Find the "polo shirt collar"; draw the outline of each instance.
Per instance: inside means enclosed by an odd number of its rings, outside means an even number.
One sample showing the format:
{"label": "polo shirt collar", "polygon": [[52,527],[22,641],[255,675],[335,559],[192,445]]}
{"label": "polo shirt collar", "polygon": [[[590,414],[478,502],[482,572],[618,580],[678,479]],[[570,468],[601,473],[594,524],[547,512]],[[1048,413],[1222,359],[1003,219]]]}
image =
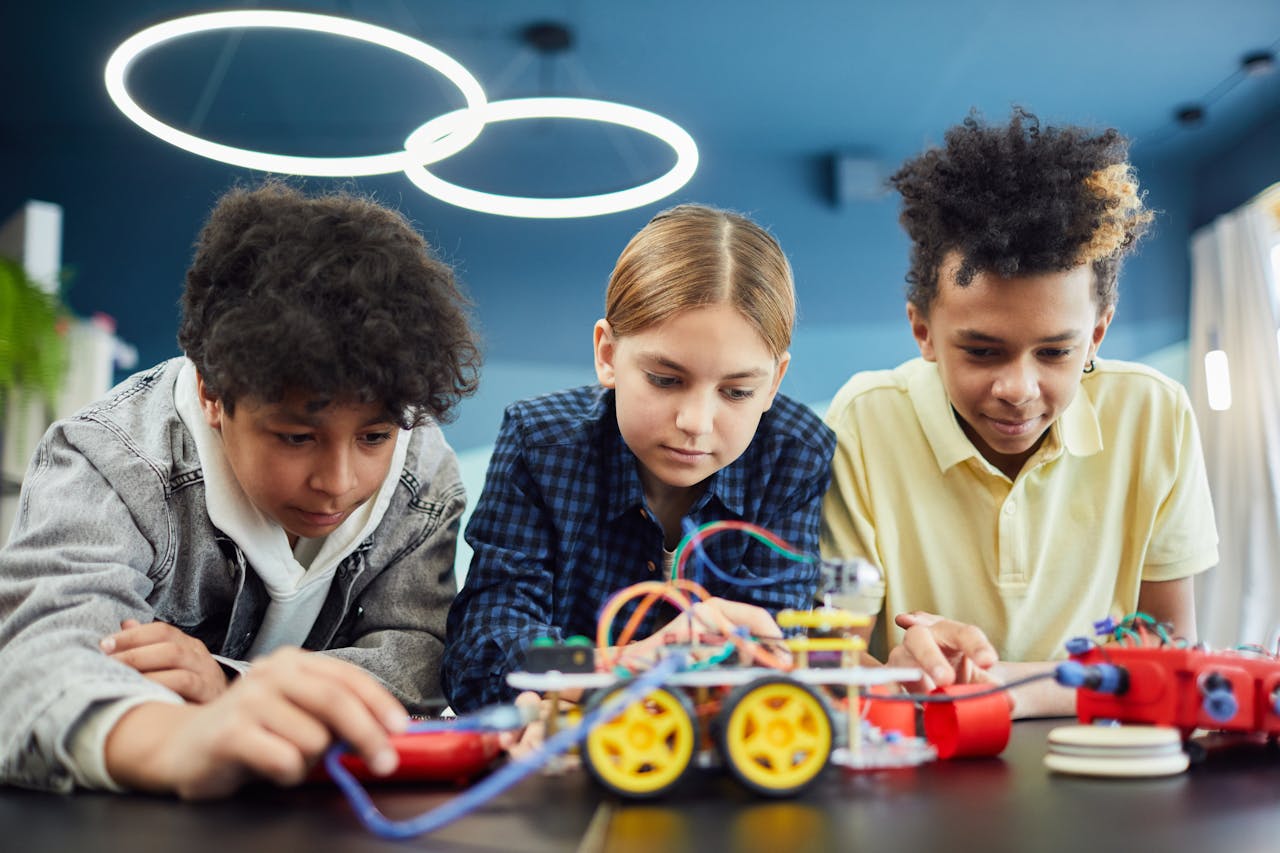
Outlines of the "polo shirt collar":
{"label": "polo shirt collar", "polygon": [[1063,444],[1067,452],[1080,457],[1093,455],[1104,449],[1101,426],[1097,412],[1090,398],[1082,386],[1077,392],[1072,402],[1059,418],[1056,425],[1059,429]]}
{"label": "polo shirt collar", "polygon": [[[908,391],[920,423],[940,470],[945,471],[968,458],[981,457],[977,449],[965,434],[947,396],[935,363],[918,360],[918,369],[913,370],[908,380]],[[1095,454],[1103,449],[1100,422],[1091,400],[1082,388],[1052,426],[1039,455],[1048,458],[1058,455],[1056,447],[1060,445],[1065,452],[1081,457]]]}

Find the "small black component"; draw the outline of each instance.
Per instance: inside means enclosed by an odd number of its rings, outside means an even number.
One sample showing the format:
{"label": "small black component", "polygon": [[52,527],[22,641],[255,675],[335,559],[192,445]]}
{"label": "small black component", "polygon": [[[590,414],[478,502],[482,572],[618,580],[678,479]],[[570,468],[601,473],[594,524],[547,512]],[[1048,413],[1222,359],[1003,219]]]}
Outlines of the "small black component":
{"label": "small black component", "polygon": [[589,673],[595,671],[595,661],[594,648],[589,645],[556,642],[550,644],[538,643],[532,644],[526,650],[525,671],[537,673],[555,671],[566,673]]}

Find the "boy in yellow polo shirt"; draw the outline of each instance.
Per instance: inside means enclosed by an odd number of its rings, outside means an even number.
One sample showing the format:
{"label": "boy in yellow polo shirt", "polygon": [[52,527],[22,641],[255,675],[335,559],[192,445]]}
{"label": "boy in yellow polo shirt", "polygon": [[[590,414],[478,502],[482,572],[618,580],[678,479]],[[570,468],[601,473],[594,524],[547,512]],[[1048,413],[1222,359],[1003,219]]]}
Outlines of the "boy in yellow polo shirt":
{"label": "boy in yellow polo shirt", "polygon": [[[1122,137],[1113,129],[1098,134],[1079,127],[1046,127],[1019,109],[1006,126],[990,126],[973,117],[947,132],[945,145],[910,160],[890,179],[903,198],[901,221],[913,242],[906,313],[922,356],[892,370],[858,373],[837,393],[826,418],[838,435],[831,487],[824,502],[823,549],[828,556],[866,556],[885,572],[884,602],[872,642],[896,665],[919,665],[929,676],[925,686],[975,680],[1005,681],[1049,668],[1070,636],[1091,634],[1093,621],[1142,610],[1190,640],[1195,635],[1192,576],[1217,563],[1217,536],[1196,426],[1184,388],[1143,365],[1098,359],[1097,352],[1115,312],[1118,267],[1153,217],[1142,202]],[[1016,715],[1070,714],[1075,693],[1042,680],[1015,691]]]}

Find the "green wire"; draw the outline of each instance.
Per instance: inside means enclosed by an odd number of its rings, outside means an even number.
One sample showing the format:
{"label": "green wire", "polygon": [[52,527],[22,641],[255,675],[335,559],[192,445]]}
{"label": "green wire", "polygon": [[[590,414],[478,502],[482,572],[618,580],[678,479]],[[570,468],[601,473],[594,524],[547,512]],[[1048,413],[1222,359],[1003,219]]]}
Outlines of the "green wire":
{"label": "green wire", "polygon": [[[673,554],[671,573],[671,581],[676,580],[682,554],[694,538],[709,528],[721,524],[723,521],[713,521],[705,523],[682,538]],[[731,528],[724,529],[736,529],[765,544],[768,548],[793,560],[802,562],[813,560],[809,555],[794,552],[778,545],[757,531],[747,529]]]}
{"label": "green wire", "polygon": [[732,655],[735,649],[735,645],[729,642],[720,653],[704,661],[695,662],[690,664],[688,668],[694,670],[706,669],[724,662]]}

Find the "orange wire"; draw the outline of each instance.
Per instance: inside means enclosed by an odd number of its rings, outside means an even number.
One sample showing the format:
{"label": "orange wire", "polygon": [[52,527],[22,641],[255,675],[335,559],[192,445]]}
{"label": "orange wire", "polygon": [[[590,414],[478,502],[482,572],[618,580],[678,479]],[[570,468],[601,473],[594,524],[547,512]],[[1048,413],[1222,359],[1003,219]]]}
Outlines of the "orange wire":
{"label": "orange wire", "polygon": [[[711,608],[711,620],[719,624],[712,625],[701,613],[693,613],[693,603],[681,593],[686,591],[704,602],[713,598],[704,587],[689,579],[678,578],[670,582],[644,581],[625,588],[614,595],[602,609],[597,628],[597,649],[603,669],[610,669],[621,655],[621,649],[627,645],[643,617],[654,602],[660,598],[667,600],[682,611],[690,613],[690,629],[694,630],[695,617],[706,628],[717,630],[737,646],[743,657],[767,667],[784,671],[791,670],[793,665],[770,652],[754,640],[740,636],[735,630],[733,623],[718,610]],[[641,595],[645,596],[618,639],[618,655],[611,655],[608,637],[614,619],[623,606]]]}

